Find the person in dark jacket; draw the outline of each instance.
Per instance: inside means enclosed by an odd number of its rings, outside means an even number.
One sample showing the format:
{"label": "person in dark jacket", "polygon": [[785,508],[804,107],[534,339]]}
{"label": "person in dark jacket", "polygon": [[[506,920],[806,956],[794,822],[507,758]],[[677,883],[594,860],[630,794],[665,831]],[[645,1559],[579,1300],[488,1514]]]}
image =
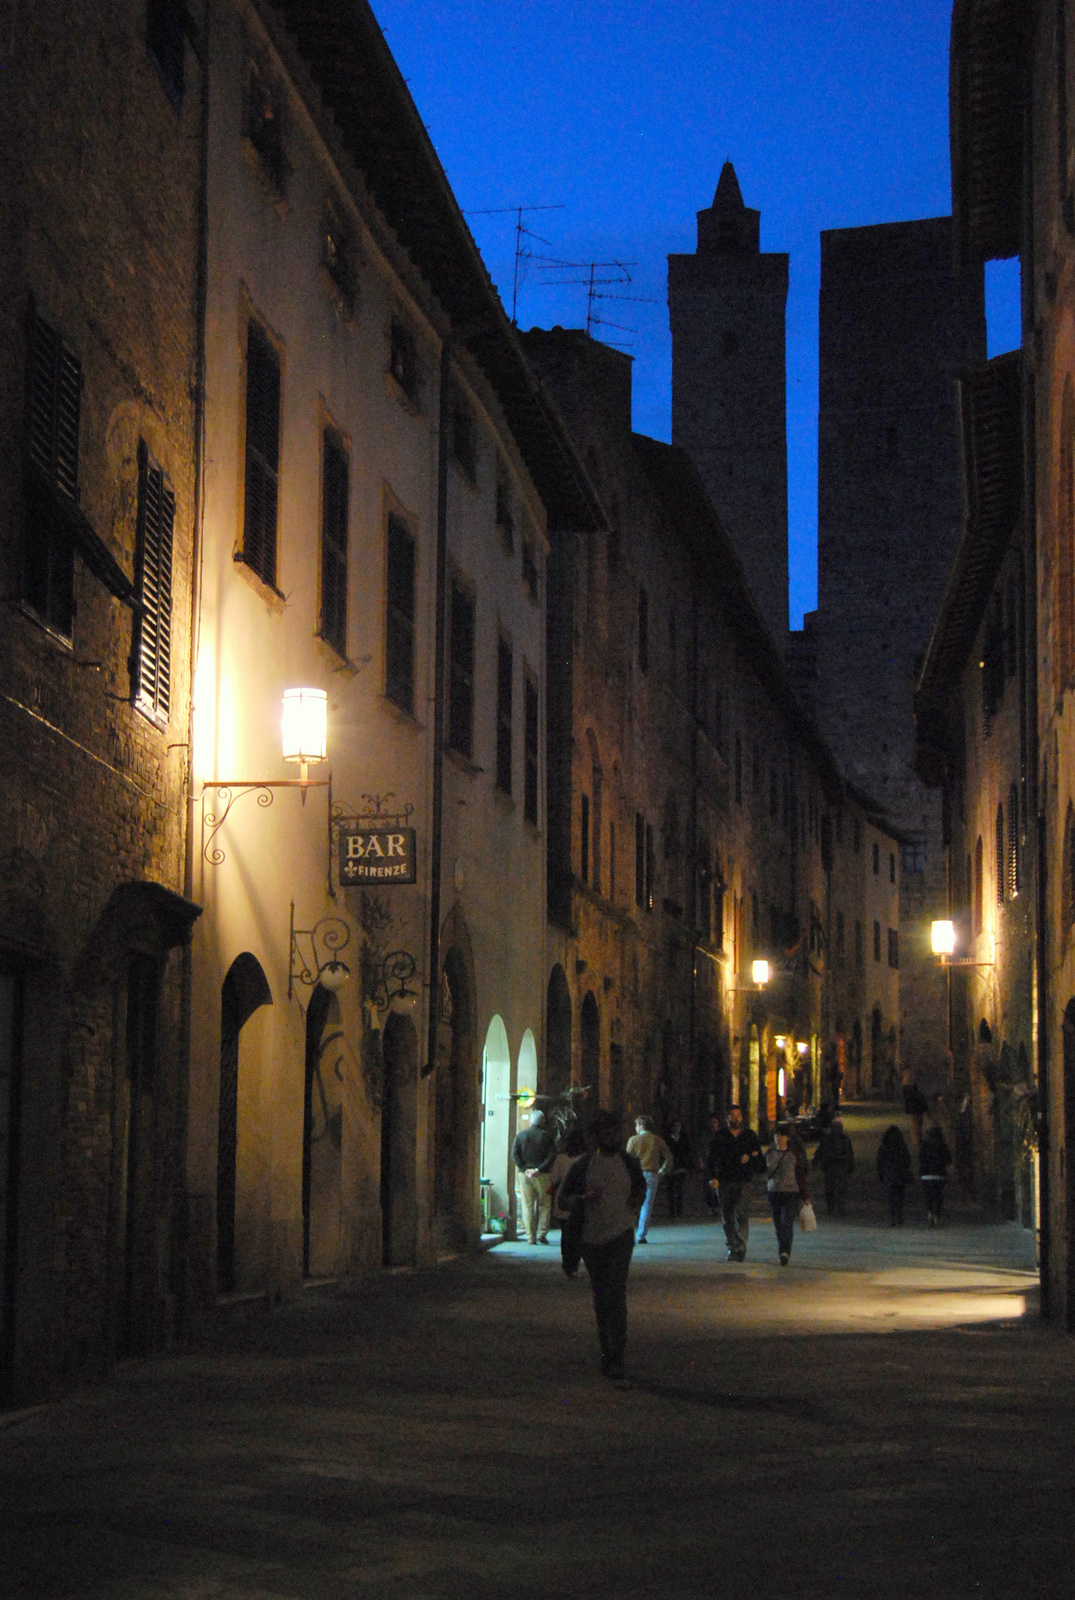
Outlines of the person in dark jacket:
{"label": "person in dark jacket", "polygon": [[814,1168],[821,1167],[823,1172],[826,1209],[829,1214],[845,1215],[849,1180],[854,1170],[854,1148],[841,1119],[835,1119],[823,1135],[811,1163]]}
{"label": "person in dark jacket", "polygon": [[511,1158],[516,1168],[516,1189],[518,1204],[518,1226],[520,1234],[525,1231],[529,1244],[548,1244],[551,1204],[551,1171],[557,1153],[554,1136],[545,1127],[545,1115],[540,1109],[530,1112],[528,1129],[519,1131],[512,1145]]}
{"label": "person in dark jacket", "polygon": [[765,1170],[765,1160],[757,1134],[745,1124],[741,1108],[733,1105],[729,1110],[727,1126],[714,1133],[706,1158],[705,1171],[710,1190],[718,1195],[727,1244],[727,1259],[742,1262],[746,1257],[749,1232],[749,1205],[750,1183],[753,1173]]}
{"label": "person in dark jacket", "polygon": [[929,1227],[936,1227],[941,1219],[944,1190],[952,1155],[939,1125],[933,1123],[923,1137],[919,1154],[920,1179]]}
{"label": "person in dark jacket", "polygon": [[673,1167],[668,1179],[668,1195],[669,1215],[673,1218],[679,1218],[683,1216],[684,1193],[686,1181],[693,1164],[693,1154],[691,1142],[680,1121],[676,1120],[671,1125],[665,1141],[673,1156]]}
{"label": "person in dark jacket", "polygon": [[[590,1279],[601,1354],[601,1371],[614,1382],[623,1383],[627,1320],[626,1288],[638,1217],[647,1190],[640,1161],[624,1149],[621,1120],[613,1112],[597,1112],[590,1127],[595,1150],[574,1163],[562,1183],[559,1195],[560,1204],[569,1211],[582,1210],[581,1255]],[[570,1264],[565,1254],[564,1268],[571,1275]]]}
{"label": "person in dark jacket", "polygon": [[888,1205],[891,1226],[903,1225],[904,1216],[904,1194],[911,1167],[911,1153],[903,1134],[897,1125],[892,1124],[886,1130],[878,1150],[877,1159],[878,1178],[883,1187]]}
{"label": "person in dark jacket", "polygon": [[777,1239],[780,1265],[785,1266],[789,1264],[792,1247],[795,1221],[803,1204],[809,1201],[807,1178],[808,1172],[805,1148],[785,1122],[777,1125],[774,1143],[765,1155],[768,1176],[766,1189]]}

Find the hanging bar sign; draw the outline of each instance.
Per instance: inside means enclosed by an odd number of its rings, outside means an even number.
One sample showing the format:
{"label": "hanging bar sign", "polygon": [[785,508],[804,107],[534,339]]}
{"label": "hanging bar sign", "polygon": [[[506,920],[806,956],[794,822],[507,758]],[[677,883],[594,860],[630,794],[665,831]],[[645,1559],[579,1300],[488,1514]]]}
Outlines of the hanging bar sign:
{"label": "hanging bar sign", "polygon": [[416,883],[416,848],[414,828],[381,826],[366,828],[352,826],[339,834],[339,874],[341,884],[346,887],[371,885],[412,884]]}

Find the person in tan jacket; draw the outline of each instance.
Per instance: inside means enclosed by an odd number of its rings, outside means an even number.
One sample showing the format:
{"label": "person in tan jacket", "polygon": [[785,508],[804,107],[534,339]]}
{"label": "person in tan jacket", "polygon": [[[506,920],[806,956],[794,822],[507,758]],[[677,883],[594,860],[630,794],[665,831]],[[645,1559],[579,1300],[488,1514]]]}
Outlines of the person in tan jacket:
{"label": "person in tan jacket", "polygon": [[641,1114],[635,1121],[636,1134],[627,1142],[627,1152],[637,1158],[642,1168],[646,1186],[646,1194],[640,1211],[636,1236],[636,1244],[647,1244],[648,1223],[655,1199],[660,1178],[674,1170],[674,1158],[665,1140],[654,1132],[652,1118]]}

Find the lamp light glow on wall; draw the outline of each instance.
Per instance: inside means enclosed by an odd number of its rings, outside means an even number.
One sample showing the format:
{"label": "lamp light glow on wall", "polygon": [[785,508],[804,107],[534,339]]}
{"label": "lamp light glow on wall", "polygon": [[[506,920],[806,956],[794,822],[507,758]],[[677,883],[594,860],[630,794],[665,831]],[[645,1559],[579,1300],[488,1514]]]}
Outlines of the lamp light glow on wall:
{"label": "lamp light glow on wall", "polygon": [[945,956],[951,956],[955,949],[955,927],[953,922],[949,920],[938,920],[931,923],[931,941],[933,953]]}
{"label": "lamp light glow on wall", "polygon": [[801,1056],[805,1056],[809,1050],[809,1044],[805,1041],[798,1041],[797,1048],[798,1052]]}
{"label": "lamp light glow on wall", "polygon": [[284,690],[281,729],[283,760],[298,763],[300,768],[300,783],[305,785],[308,781],[309,764],[323,762],[327,756],[327,691],[309,687],[301,687]]}
{"label": "lamp light glow on wall", "polygon": [[755,959],[752,963],[752,981],[760,987],[765,985],[769,980],[769,962],[764,959]]}
{"label": "lamp light glow on wall", "polygon": [[782,1100],[785,1095],[785,1070],[782,1066],[778,1071],[778,1094]]}

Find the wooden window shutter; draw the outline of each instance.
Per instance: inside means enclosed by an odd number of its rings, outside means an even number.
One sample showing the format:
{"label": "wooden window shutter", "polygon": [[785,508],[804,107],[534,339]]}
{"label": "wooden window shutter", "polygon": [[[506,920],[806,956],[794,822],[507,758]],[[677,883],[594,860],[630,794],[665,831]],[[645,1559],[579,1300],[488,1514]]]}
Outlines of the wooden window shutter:
{"label": "wooden window shutter", "polygon": [[469,760],[473,752],[473,714],[475,647],[475,608],[473,599],[457,582],[451,585],[450,610],[450,665],[448,739],[450,747]]}
{"label": "wooden window shutter", "polygon": [[398,518],[389,516],[387,533],[385,651],[385,696],[404,711],[414,714],[415,555],[414,542],[404,524]]}
{"label": "wooden window shutter", "polygon": [[539,803],[539,700],[537,684],[527,675],[524,679],[524,819],[537,826]]}
{"label": "wooden window shutter", "polygon": [[175,505],[174,493],[160,466],[149,453],[144,441],[139,445],[139,483],[136,584],[142,609],[135,623],[132,656],[132,687],[135,700],[144,708],[167,718],[170,708],[172,576]]}
{"label": "wooden window shutter", "polygon": [[346,656],[347,634],[348,513],[349,491],[349,465],[346,453],[335,436],[326,429],[323,438],[323,493],[321,559],[321,636],[342,656]]}
{"label": "wooden window shutter", "polygon": [[510,644],[501,635],[498,639],[497,674],[496,776],[496,787],[504,793],[510,795],[512,791],[512,750],[513,652]]}
{"label": "wooden window shutter", "polygon": [[277,565],[277,530],[279,471],[280,365],[275,351],[252,322],[248,330],[247,363],[245,498],[243,560],[269,585],[276,587]]}
{"label": "wooden window shutter", "polygon": [[78,452],[82,377],[80,360],[51,326],[35,315],[31,327],[28,373],[27,415],[27,446],[30,459],[52,483],[73,500],[78,498]]}

